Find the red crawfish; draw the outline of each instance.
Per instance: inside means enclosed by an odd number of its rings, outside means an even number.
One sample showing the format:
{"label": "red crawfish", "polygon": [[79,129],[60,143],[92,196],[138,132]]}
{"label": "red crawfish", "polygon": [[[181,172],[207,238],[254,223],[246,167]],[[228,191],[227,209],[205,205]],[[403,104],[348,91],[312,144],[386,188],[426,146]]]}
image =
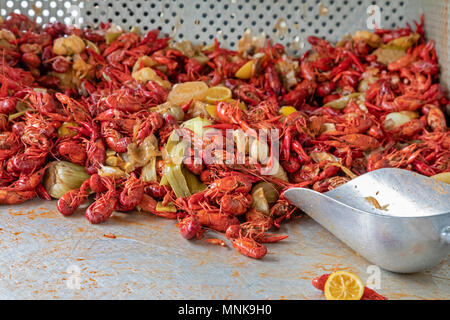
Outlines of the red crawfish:
{"label": "red crawfish", "polygon": [[116,130],[109,125],[111,124],[105,121],[101,123],[101,135],[104,139],[108,148],[118,153],[122,153],[127,152],[127,147],[132,141],[132,137],[124,137]]}
{"label": "red crawfish", "polygon": [[7,171],[13,174],[19,175],[20,173],[27,174],[31,173],[41,167],[44,163],[48,154],[48,151],[45,151],[38,147],[31,146],[25,149],[23,153],[16,154],[10,158],[7,163]]}
{"label": "red crawfish", "polygon": [[220,208],[222,212],[237,216],[244,214],[251,205],[253,201],[250,194],[235,193],[233,194],[228,194],[221,197],[220,202]]}
{"label": "red crawfish", "polygon": [[56,149],[57,153],[61,155],[64,158],[71,162],[79,165],[84,166],[87,158],[86,151],[86,146],[82,141],[73,139],[64,139],[57,144]]}
{"label": "red crawfish", "polygon": [[0,133],[0,161],[6,160],[7,159],[16,154],[20,148],[19,138],[18,137],[15,133],[6,131],[7,132],[4,132]]}
{"label": "red crawfish", "polygon": [[64,73],[68,71],[71,66],[71,62],[66,59],[66,58],[61,56],[57,56],[57,57],[47,60],[46,61],[47,63],[52,62],[51,64],[52,70],[58,73]]}
{"label": "red crawfish", "polygon": [[91,122],[92,119],[91,119],[88,106],[83,103],[81,99],[78,101],[69,97],[66,95],[60,93],[56,93],[55,96],[61,104],[65,105],[66,109],[71,115],[75,121],[80,122]]}
{"label": "red crawfish", "polygon": [[140,143],[148,136],[154,133],[154,132],[162,127],[164,123],[164,120],[161,114],[153,112],[149,112],[151,113],[146,114],[143,122],[139,124],[139,125],[136,131],[137,132],[136,137],[137,141]]}
{"label": "red crawfish", "polygon": [[1,188],[0,189],[11,191],[29,191],[34,190],[38,187],[41,182],[44,175],[45,171],[47,168],[47,166],[44,167],[30,174],[20,174],[19,178],[7,187]]}
{"label": "red crawfish", "polygon": [[108,186],[112,185],[111,178],[106,177],[102,177],[98,174],[94,174],[88,179],[89,183],[89,188],[95,193],[102,193],[108,190]]}
{"label": "red crawfish", "polygon": [[260,259],[264,257],[267,253],[267,248],[263,245],[257,242],[253,239],[251,238],[241,237],[236,239],[232,239],[231,242],[234,248],[240,253],[251,258],[258,259]]}
{"label": "red crawfish", "polygon": [[260,225],[251,222],[247,222],[240,225],[232,225],[227,228],[226,233],[226,237],[231,240],[236,239],[240,237],[250,237],[256,241],[260,243],[273,243],[278,242],[288,237],[288,235],[284,235],[278,236],[265,232],[263,227],[262,229]]}
{"label": "red crawfish", "polygon": [[395,150],[388,149],[379,152],[375,152],[370,155],[367,162],[367,171],[371,171],[382,168],[391,167],[404,167],[414,162],[423,150],[417,147],[417,144],[411,144],[399,150],[393,149]]}
{"label": "red crawfish", "polygon": [[201,224],[200,223],[198,219],[195,215],[188,215],[188,216],[180,220],[179,219],[178,226],[182,237],[189,240],[199,235],[202,230]]}
{"label": "red crawfish", "polygon": [[281,100],[286,105],[291,105],[297,108],[304,104],[308,97],[312,96],[311,95],[314,91],[315,87],[315,83],[310,81],[304,80],[286,94],[282,96]]}
{"label": "red crawfish", "polygon": [[62,197],[58,199],[56,206],[58,210],[62,215],[67,216],[72,215],[78,207],[86,201],[88,196],[88,190],[89,182],[90,181],[86,180],[79,189],[72,190],[67,192]]}
{"label": "red crawfish", "polygon": [[412,119],[407,122],[394,129],[388,130],[385,127],[385,131],[390,135],[395,138],[411,138],[422,132],[425,126],[423,122],[419,119]]}
{"label": "red crawfish", "polygon": [[19,204],[24,202],[35,197],[37,193],[33,190],[26,191],[22,191],[0,190],[0,204],[6,204],[10,205],[15,204]]}
{"label": "red crawfish", "polygon": [[144,193],[142,197],[141,201],[139,204],[139,208],[144,211],[149,212],[160,217],[168,219],[177,219],[178,215],[177,216],[177,212],[167,212],[157,211],[156,209],[157,205],[157,201],[152,197]]}
{"label": "red crawfish", "polygon": [[339,172],[340,168],[336,166],[330,165],[328,161],[323,161],[319,163],[312,163],[303,165],[301,170],[293,175],[293,180],[297,183],[308,181],[312,183],[318,181],[331,177],[335,175]]}
{"label": "red crawfish", "polygon": [[280,163],[285,170],[286,171],[289,173],[294,173],[300,170],[300,169],[302,165],[299,160],[298,157],[293,154],[291,154],[288,161],[284,160],[280,162]]}
{"label": "red crawfish", "polygon": [[145,183],[144,189],[144,193],[154,198],[160,199],[164,197],[169,191],[170,187],[166,186],[162,186],[157,182],[147,182],[149,183]]}
{"label": "red crawfish", "polygon": [[93,203],[88,207],[85,213],[85,216],[91,223],[96,224],[101,223],[107,220],[112,214],[116,208],[118,203],[118,196],[115,187],[114,183],[108,186],[109,190],[104,193]]}
{"label": "red crawfish", "polygon": [[216,113],[217,117],[220,121],[225,123],[238,125],[246,132],[252,129],[250,125],[246,122],[245,118],[245,114],[243,110],[239,108],[238,103],[233,104],[225,102],[219,102],[216,107]]}
{"label": "red crawfish", "polygon": [[266,68],[265,73],[266,87],[267,87],[271,90],[277,95],[278,95],[282,92],[282,87],[280,79],[278,73],[273,65],[270,65]]}
{"label": "red crawfish", "polygon": [[332,190],[341,185],[342,185],[351,180],[350,178],[346,177],[339,176],[335,176],[333,177],[327,178],[323,180],[315,182],[312,188],[314,190],[318,192],[324,192]]}
{"label": "red crawfish", "polygon": [[252,225],[253,227],[257,227],[262,230],[266,230],[270,229],[273,225],[273,219],[269,216],[259,211],[254,208],[250,208],[245,214],[245,217],[246,221]]}
{"label": "red crawfish", "polygon": [[138,98],[131,94],[130,90],[124,89],[120,89],[115,91],[111,94],[107,96],[105,100],[105,104],[110,108],[117,109],[121,111],[130,112],[134,113],[139,111],[143,109],[142,105]]}
{"label": "red crawfish", "polygon": [[120,194],[119,199],[120,207],[121,211],[129,211],[133,210],[136,206],[140,204],[144,194],[144,185],[142,181],[136,177],[136,176],[133,172],[130,177],[126,180],[124,184],[123,189]]}
{"label": "red crawfish", "polygon": [[431,107],[427,115],[427,122],[428,126],[432,129],[433,132],[446,132],[447,128],[446,121],[444,114],[439,108],[435,107]]}
{"label": "red crawfish", "polygon": [[10,114],[15,112],[16,110],[16,106],[18,101],[17,98],[11,97],[6,97],[4,98],[0,98],[0,113],[5,114]]}
{"label": "red crawfish", "polygon": [[264,100],[265,96],[262,90],[255,87],[255,86],[248,84],[238,84],[233,90],[234,95],[239,99],[252,106],[256,106],[257,105],[262,101]]}
{"label": "red crawfish", "polygon": [[359,149],[363,151],[372,150],[377,148],[381,145],[379,141],[373,137],[366,135],[353,133],[355,134],[349,134],[337,137],[333,137],[334,141],[323,141],[328,145],[335,147],[346,147],[348,146]]}
{"label": "red crawfish", "polygon": [[148,103],[150,104],[151,103],[155,105],[163,103],[167,101],[167,98],[170,91],[169,89],[163,87],[154,81],[148,81],[145,87],[148,91],[146,91],[146,95],[147,95],[149,99]]}
{"label": "red crawfish", "polygon": [[103,56],[107,56],[116,51],[119,49],[123,49],[127,50],[136,45],[139,43],[139,36],[134,33],[129,32],[131,33],[124,33],[111,43],[103,53]]}
{"label": "red crawfish", "polygon": [[230,225],[239,224],[239,220],[234,216],[228,214],[222,213],[217,209],[207,208],[209,209],[201,209],[196,212],[196,216],[198,220],[201,225],[212,229],[221,232],[225,232]]}
{"label": "red crawfish", "polygon": [[53,96],[46,92],[40,92],[30,89],[29,89],[26,97],[29,101],[28,105],[37,111],[41,114],[46,116],[54,120],[64,122],[68,122],[72,120],[72,117],[66,114],[65,110],[64,110],[57,105],[56,101]]}
{"label": "red crawfish", "polygon": [[42,183],[41,183],[37,185],[35,189],[36,194],[41,198],[45,200],[50,201],[52,200],[52,198],[48,191],[47,191]]}
{"label": "red crawfish", "polygon": [[[291,205],[287,199],[285,198],[283,194],[282,193],[280,197],[277,201],[272,207],[270,211],[270,216],[273,217],[273,225],[274,227],[279,229],[282,221],[287,220],[289,220],[294,213],[298,211],[298,210],[295,206]],[[303,187],[305,186],[300,186]]]}
{"label": "red crawfish", "polygon": [[205,193],[205,197],[211,198],[220,197],[226,194],[235,193],[240,193],[245,194],[249,193],[252,187],[252,183],[255,182],[255,178],[253,177],[238,173],[233,173],[235,174],[218,179],[211,183]]}
{"label": "red crawfish", "polygon": [[185,64],[184,68],[187,75],[191,81],[196,80],[198,77],[203,68],[203,66],[198,60],[190,58],[191,59],[187,59],[187,61]]}
{"label": "red crawfish", "polygon": [[191,147],[185,149],[185,153],[184,155],[185,159],[183,163],[188,170],[197,175],[199,175],[204,171],[205,167],[204,163],[202,161],[198,163],[197,164],[195,160],[198,156],[200,159],[200,155],[196,155],[196,151]]}
{"label": "red crawfish", "polygon": [[97,173],[97,169],[106,161],[106,149],[104,143],[100,138],[96,140],[91,140],[87,141],[86,146],[87,161],[86,162],[86,173],[91,174]]}
{"label": "red crawfish", "polygon": [[0,131],[3,132],[7,132],[9,129],[9,125],[8,116],[5,114],[0,113]]}

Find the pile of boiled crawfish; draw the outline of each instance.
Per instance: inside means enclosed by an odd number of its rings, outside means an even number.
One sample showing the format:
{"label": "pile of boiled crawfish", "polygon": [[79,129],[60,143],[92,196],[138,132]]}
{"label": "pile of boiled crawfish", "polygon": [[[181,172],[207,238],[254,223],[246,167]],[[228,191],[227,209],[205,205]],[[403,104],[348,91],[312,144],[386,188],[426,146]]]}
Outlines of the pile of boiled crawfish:
{"label": "pile of boiled crawfish", "polygon": [[[283,191],[291,187],[309,187],[320,192],[326,192],[366,172],[387,167],[405,168],[429,176],[450,171],[450,138],[444,111],[449,102],[439,82],[439,68],[434,43],[425,41],[423,16],[416,25],[392,30],[359,31],[334,44],[313,36],[307,39],[312,48],[300,57],[288,57],[283,46],[246,34],[239,43],[237,51],[222,48],[217,41],[209,46],[195,46],[187,41],[175,43],[155,30],[142,34],[136,30],[125,32],[113,25],[101,23],[97,28],[77,28],[57,22],[39,26],[24,15],[12,14],[0,23],[0,204],[17,204],[36,197],[52,200],[42,181],[51,161],[66,161],[84,167],[88,177],[79,188],[66,192],[57,202],[57,210],[66,217],[91,198],[93,202],[84,213],[91,223],[104,223],[115,211],[128,212],[137,210],[176,220],[182,236],[187,239],[204,237],[204,230],[214,230],[225,234],[237,251],[252,258],[262,258],[267,252],[265,244],[282,240],[287,237],[266,232],[278,228],[283,221],[298,217],[301,213],[283,197]],[[280,172],[272,176],[261,175],[258,164],[184,164],[182,172],[196,179],[203,187],[183,196],[177,195],[170,184],[160,183],[169,165],[164,150],[173,131],[185,130],[196,144],[206,143],[193,131],[181,125],[194,117],[208,119],[210,127],[219,130],[279,129]],[[233,93],[229,100],[208,104],[194,98],[179,104],[167,100],[177,84],[201,82],[209,88],[222,85]],[[156,174],[152,179],[144,178],[144,163],[127,161],[125,156],[150,140],[155,146],[153,152]],[[277,196],[264,198],[268,205],[264,211],[253,189],[262,183],[264,192],[274,190]],[[223,240],[214,238],[207,241],[224,246]],[[249,75],[241,75],[246,67]],[[193,155],[189,148],[186,157]]]}

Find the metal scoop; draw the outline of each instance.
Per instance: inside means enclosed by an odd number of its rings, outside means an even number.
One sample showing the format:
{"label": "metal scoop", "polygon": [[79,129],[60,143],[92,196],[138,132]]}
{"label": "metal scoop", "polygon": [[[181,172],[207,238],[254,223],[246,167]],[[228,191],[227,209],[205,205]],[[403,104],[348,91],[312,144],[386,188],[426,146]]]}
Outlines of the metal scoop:
{"label": "metal scoop", "polygon": [[400,273],[419,272],[437,265],[450,254],[450,185],[407,170],[386,168],[364,174],[335,189],[325,193],[320,193],[310,189],[298,188],[289,189],[285,193],[285,197],[342,241],[368,260],[387,270]]}

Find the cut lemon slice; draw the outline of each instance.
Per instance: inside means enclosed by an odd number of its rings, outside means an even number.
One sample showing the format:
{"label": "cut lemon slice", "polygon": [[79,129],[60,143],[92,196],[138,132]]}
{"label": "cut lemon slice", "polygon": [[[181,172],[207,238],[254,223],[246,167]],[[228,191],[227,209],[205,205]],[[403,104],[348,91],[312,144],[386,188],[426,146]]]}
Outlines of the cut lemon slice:
{"label": "cut lemon slice", "polygon": [[180,83],[175,85],[170,92],[168,96],[168,101],[179,106],[182,106],[187,103],[191,100],[204,100],[208,91],[208,87],[206,83],[199,81],[195,81],[191,82]]}
{"label": "cut lemon slice", "polygon": [[280,109],[280,113],[287,117],[291,114],[297,111],[294,107],[290,106],[284,106]]}
{"label": "cut lemon slice", "polygon": [[220,86],[216,86],[208,89],[206,95],[205,101],[208,103],[213,104],[217,102],[224,101],[231,98],[232,97],[232,93],[230,89],[226,87]]}
{"label": "cut lemon slice", "polygon": [[239,78],[240,79],[250,79],[252,75],[253,71],[253,66],[254,62],[255,61],[251,60],[246,63],[235,73],[235,77]]}
{"label": "cut lemon slice", "polygon": [[211,104],[207,104],[205,107],[205,108],[209,115],[213,118],[217,118],[216,107],[216,105]]}
{"label": "cut lemon slice", "polygon": [[360,279],[355,275],[349,272],[343,271],[338,271],[331,274],[325,284],[324,290],[325,296],[327,300],[360,300],[364,292],[364,286]]}

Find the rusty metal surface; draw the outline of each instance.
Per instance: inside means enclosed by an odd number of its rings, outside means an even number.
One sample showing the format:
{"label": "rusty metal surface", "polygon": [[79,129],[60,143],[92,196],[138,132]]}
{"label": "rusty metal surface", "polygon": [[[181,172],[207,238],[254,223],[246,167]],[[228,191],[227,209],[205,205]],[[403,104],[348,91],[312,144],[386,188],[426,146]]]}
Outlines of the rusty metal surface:
{"label": "rusty metal surface", "polygon": [[[365,283],[369,275],[366,271],[370,264],[312,220],[306,217],[283,226],[281,232],[291,235],[285,242],[269,245],[269,254],[260,262],[239,255],[234,249],[213,246],[201,241],[186,241],[180,237],[174,222],[147,215],[116,214],[105,224],[93,226],[80,213],[66,219],[56,212],[55,203],[37,200],[12,207],[0,206],[0,299],[111,299],[313,299],[323,299],[323,295],[311,286],[311,279],[336,268],[356,272]],[[239,35],[248,27],[257,32],[265,32],[286,44],[293,43],[290,49],[301,49],[306,35],[315,34],[336,40],[344,34],[363,27],[367,18],[366,9],[372,1],[367,0],[355,2],[321,1],[328,14],[320,14],[317,1],[309,0],[299,6],[293,1],[261,1],[254,9],[248,1],[225,1],[212,7],[213,1],[192,1],[190,6],[181,5],[182,1],[106,1],[102,0],[30,1],[9,0],[0,2],[0,14],[5,16],[13,10],[33,15],[39,22],[70,19],[73,10],[86,22],[96,23],[107,16],[124,26],[141,25],[145,28],[162,26],[164,32],[174,33],[176,25],[181,25],[176,35],[177,39],[186,38],[196,41],[209,41],[216,35],[226,46],[235,47]],[[438,55],[443,66],[442,83],[448,85],[448,36],[449,22],[448,0],[374,1],[383,11],[382,21],[385,26],[401,25],[425,12],[427,16],[427,35],[437,42]],[[403,275],[382,271],[379,292],[393,299],[450,299],[449,265],[447,260],[431,270],[419,274]],[[79,280],[80,289],[70,289],[74,274]],[[288,27],[282,30],[273,27],[285,21]],[[116,239],[106,238],[103,234],[114,234]],[[207,14],[197,22],[200,13]]]}
{"label": "rusty metal surface", "polygon": [[[0,299],[323,299],[322,293],[311,286],[311,279],[336,268],[357,273],[365,283],[368,278],[367,267],[371,264],[358,255],[307,216],[284,225],[281,231],[291,236],[281,243],[269,245],[269,253],[262,261],[252,260],[237,253],[234,249],[215,246],[202,241],[186,241],[179,236],[175,222],[148,215],[115,213],[111,219],[102,225],[90,225],[83,215],[81,210],[71,217],[65,218],[57,213],[54,202],[36,200],[21,205],[0,207]],[[401,275],[381,270],[379,292],[392,299],[450,299],[449,260],[430,271],[410,275]],[[79,289],[73,286],[75,275],[79,281]],[[104,234],[114,234],[116,238],[106,238]],[[217,237],[215,233],[208,233],[207,237]]]}

